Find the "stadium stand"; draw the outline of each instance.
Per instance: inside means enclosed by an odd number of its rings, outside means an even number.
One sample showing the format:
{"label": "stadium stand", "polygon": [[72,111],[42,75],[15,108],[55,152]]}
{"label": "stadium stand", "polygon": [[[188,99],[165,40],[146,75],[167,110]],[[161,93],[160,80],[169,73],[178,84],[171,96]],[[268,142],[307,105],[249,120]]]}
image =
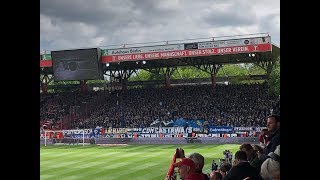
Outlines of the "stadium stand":
{"label": "stadium stand", "polygon": [[[149,127],[152,122],[156,120],[164,122],[174,119],[182,118],[187,119],[203,119],[208,122],[203,125],[211,123],[216,126],[231,126],[246,127],[253,126],[257,127],[261,126],[265,126],[265,120],[271,111],[276,112],[280,111],[279,97],[269,95],[267,84],[242,84],[240,85],[218,85],[214,91],[211,85],[185,86],[176,86],[169,89],[163,88],[158,88],[130,89],[126,91],[102,92],[104,91],[90,92],[84,95],[78,92],[54,93],[53,94],[41,95],[41,116],[40,127],[49,122],[53,128],[65,127],[70,128],[92,128],[97,126],[101,126],[105,128],[112,127],[114,128],[125,127],[137,128],[142,127]],[[70,122],[66,126],[65,122]]]}

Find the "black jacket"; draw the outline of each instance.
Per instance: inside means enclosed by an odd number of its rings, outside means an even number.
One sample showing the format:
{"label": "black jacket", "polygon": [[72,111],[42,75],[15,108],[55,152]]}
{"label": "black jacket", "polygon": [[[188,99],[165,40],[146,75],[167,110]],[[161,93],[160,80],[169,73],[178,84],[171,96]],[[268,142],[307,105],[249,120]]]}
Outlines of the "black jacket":
{"label": "black jacket", "polygon": [[267,155],[271,152],[274,152],[277,146],[280,145],[280,128],[274,132],[269,138],[269,142],[270,141],[267,146],[266,146],[264,150],[264,154]]}
{"label": "black jacket", "polygon": [[225,180],[242,180],[246,178],[246,177],[250,177],[250,180],[263,180],[261,176],[260,177],[260,172],[258,172],[255,168],[251,166],[249,162],[240,162],[239,164],[231,168],[227,175],[222,179]]}
{"label": "black jacket", "polygon": [[256,168],[257,171],[260,172],[262,163],[264,162],[259,159],[257,154],[255,152],[253,156],[253,158],[252,156],[249,160],[250,165],[255,168]]}

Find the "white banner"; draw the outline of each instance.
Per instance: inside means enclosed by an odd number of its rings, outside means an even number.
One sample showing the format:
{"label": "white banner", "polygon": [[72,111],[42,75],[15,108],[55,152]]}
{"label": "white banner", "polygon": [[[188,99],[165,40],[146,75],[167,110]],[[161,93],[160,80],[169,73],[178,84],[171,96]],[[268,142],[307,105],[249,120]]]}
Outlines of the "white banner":
{"label": "white banner", "polygon": [[184,44],[177,44],[173,45],[164,45],[158,46],[140,47],[125,48],[117,49],[109,49],[106,51],[104,51],[105,53],[101,55],[103,56],[110,55],[115,55],[132,54],[146,53],[155,52],[164,52],[169,51],[184,50]]}
{"label": "white banner", "polygon": [[107,128],[109,129],[105,129],[105,133],[126,133],[127,132],[127,128]]}
{"label": "white banner", "polygon": [[253,127],[234,127],[234,131],[250,131],[254,130]]}
{"label": "white banner", "polygon": [[245,45],[249,45],[266,44],[270,44],[271,42],[271,37],[269,36],[265,37],[261,37],[253,38],[242,39],[228,40],[216,41],[202,42],[198,43],[198,49],[216,48],[225,47],[241,46]]}
{"label": "white banner", "polygon": [[261,132],[263,128],[264,129],[267,129],[267,127],[255,127],[256,132]]}
{"label": "white banner", "polygon": [[62,130],[63,134],[83,134],[83,130],[85,135],[87,134],[90,134],[92,131],[92,129],[80,129],[78,130]]}

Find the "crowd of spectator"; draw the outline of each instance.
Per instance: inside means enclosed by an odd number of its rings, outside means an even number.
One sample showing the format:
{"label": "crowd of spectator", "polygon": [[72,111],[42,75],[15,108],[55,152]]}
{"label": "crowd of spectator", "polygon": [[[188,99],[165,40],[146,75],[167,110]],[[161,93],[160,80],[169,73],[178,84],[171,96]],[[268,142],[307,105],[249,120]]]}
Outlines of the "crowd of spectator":
{"label": "crowd of spectator", "polygon": [[88,116],[96,104],[102,103],[101,94],[103,93],[100,91],[97,92],[93,91],[94,92],[89,92],[85,94],[78,92],[69,92],[55,93],[41,94],[40,99],[40,127],[44,126],[42,125],[50,126],[50,129],[59,129],[63,122],[72,119],[82,118]]}
{"label": "crowd of spectator", "polygon": [[[263,147],[256,144],[251,144],[245,143],[240,145],[239,150],[235,152],[234,157],[226,155],[232,153],[228,150],[223,151],[224,159],[220,159],[220,166],[217,165],[213,159],[212,164],[212,168],[210,173],[204,174],[203,170],[205,159],[200,153],[193,153],[186,158],[184,155],[184,150],[180,148],[179,152],[183,152],[182,156],[179,153],[179,157],[182,157],[179,162],[172,165],[179,168],[178,171],[181,179],[196,180],[203,180],[207,179],[214,180],[280,180],[280,115],[273,114],[268,116],[266,125],[268,130],[266,134],[268,134],[268,143]],[[167,174],[164,180],[173,180],[177,179],[175,174]]]}
{"label": "crowd of spectator", "polygon": [[42,97],[43,101],[41,105],[41,119],[44,123],[48,118],[58,122],[62,117],[67,115],[70,119],[71,108],[82,107],[83,102],[88,102],[93,99],[95,103],[99,101],[95,106],[89,105],[93,109],[85,115],[83,113],[83,108],[77,108],[76,113],[81,114],[77,119],[72,121],[72,128],[90,128],[100,126],[106,128],[111,127],[115,128],[124,127],[149,127],[152,122],[157,120],[166,122],[180,118],[198,120],[204,120],[213,125],[242,126],[264,126],[264,120],[271,112],[278,113],[280,106],[279,97],[268,94],[268,84],[243,84],[239,85],[217,85],[213,91],[212,85],[178,86],[174,86],[170,88],[143,88],[129,89],[125,91],[118,90],[111,92],[90,92],[85,96],[77,92],[69,93],[52,94]]}
{"label": "crowd of spectator", "polygon": [[[268,84],[243,84],[241,85],[219,85],[214,88],[210,85],[184,86],[176,86],[169,88],[154,88],[132,89],[124,91],[118,91],[108,92],[102,91],[90,92],[83,94],[76,92],[57,93],[42,95],[40,101],[41,108],[40,115],[41,119],[40,123],[40,127],[49,121],[54,125],[67,119],[71,128],[89,128],[100,126],[107,128],[112,127],[116,128],[121,127],[149,127],[154,120],[166,121],[180,118],[198,120],[204,120],[215,125],[240,126],[246,127],[250,126],[267,127],[267,131],[263,134],[268,140],[263,142],[263,146],[247,144],[242,144],[234,155],[234,160],[231,151],[225,151],[223,160],[219,166],[213,161],[211,174],[205,174],[201,171],[204,165],[204,157],[198,153],[193,153],[184,160],[175,164],[179,169],[180,176],[191,179],[210,179],[214,180],[223,179],[239,179],[243,180],[254,179],[280,179],[280,116],[276,115],[268,116],[271,114],[280,114],[280,97],[268,94]],[[172,179],[170,176],[164,179]]]}

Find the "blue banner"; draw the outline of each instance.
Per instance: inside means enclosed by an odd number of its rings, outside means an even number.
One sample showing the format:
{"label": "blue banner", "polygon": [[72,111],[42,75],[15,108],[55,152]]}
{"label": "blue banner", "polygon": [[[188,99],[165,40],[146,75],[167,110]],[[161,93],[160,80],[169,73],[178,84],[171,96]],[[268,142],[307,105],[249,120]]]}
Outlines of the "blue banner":
{"label": "blue banner", "polygon": [[222,133],[232,133],[233,131],[233,127],[231,126],[212,126],[209,128],[209,132],[214,134],[219,133],[217,134]]}
{"label": "blue banner", "polygon": [[99,137],[101,133],[101,127],[96,126],[98,127],[94,128],[93,128],[90,134],[90,138],[99,138]]}
{"label": "blue banner", "polygon": [[179,119],[178,119],[174,121],[174,125],[172,126],[177,127],[186,127],[199,128],[203,128],[203,127],[205,120],[195,120],[191,119],[189,120],[181,118]]}

